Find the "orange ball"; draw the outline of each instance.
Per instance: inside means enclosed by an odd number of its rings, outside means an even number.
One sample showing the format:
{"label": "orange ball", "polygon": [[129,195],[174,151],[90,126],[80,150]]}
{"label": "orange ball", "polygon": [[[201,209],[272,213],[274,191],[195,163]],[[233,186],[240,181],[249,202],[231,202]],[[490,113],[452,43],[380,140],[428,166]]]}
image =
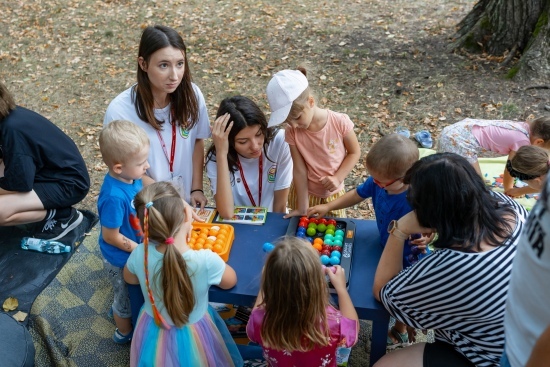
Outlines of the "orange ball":
{"label": "orange ball", "polygon": [[224,247],[219,244],[214,244],[213,248],[212,248],[214,252],[218,253],[218,254],[222,252]]}
{"label": "orange ball", "polygon": [[321,247],[323,243],[323,239],[321,238],[315,238],[313,242],[313,244],[317,244],[317,243],[321,245]]}
{"label": "orange ball", "polygon": [[208,243],[208,242],[204,244],[203,248],[205,249],[212,250],[213,246],[212,247],[212,243]]}
{"label": "orange ball", "polygon": [[217,230],[211,229],[208,233],[209,236],[217,236],[217,235],[219,231]]}
{"label": "orange ball", "polygon": [[220,232],[217,236],[218,241],[219,240],[223,240],[222,241],[226,240],[226,235],[225,235],[221,233]]}
{"label": "orange ball", "polygon": [[321,251],[322,249],[322,244],[318,242],[315,242],[313,245],[313,246],[316,250]]}

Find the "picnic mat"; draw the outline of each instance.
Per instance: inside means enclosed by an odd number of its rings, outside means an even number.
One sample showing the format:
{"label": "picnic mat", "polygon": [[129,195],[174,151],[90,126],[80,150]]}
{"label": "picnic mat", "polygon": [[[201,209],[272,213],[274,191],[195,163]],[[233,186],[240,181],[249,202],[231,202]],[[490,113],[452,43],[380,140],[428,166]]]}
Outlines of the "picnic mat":
{"label": "picnic mat", "polygon": [[[486,181],[494,191],[503,192],[502,185],[502,178],[507,160],[507,156],[501,156],[503,157],[489,158],[481,158],[478,160],[482,172]],[[513,198],[518,202],[525,207],[526,210],[530,211],[533,207],[538,199],[538,195],[528,195],[523,197]],[[421,158],[428,155],[436,153],[436,151],[432,149],[419,148]],[[521,180],[517,185],[522,185]]]}
{"label": "picnic mat", "polygon": [[[8,297],[14,297],[18,302],[18,307],[13,311],[6,312],[2,309],[0,315],[0,330],[11,333],[9,338],[3,338],[0,342],[0,353],[3,359],[2,363],[6,362],[10,366],[26,365],[34,350],[27,328],[30,318],[24,315],[30,313],[33,302],[40,293],[67,263],[87,233],[97,222],[97,217],[94,213],[87,211],[82,211],[84,217],[81,224],[60,241],[73,246],[73,252],[61,254],[51,254],[22,250],[20,246],[22,237],[32,236],[33,225],[14,227],[0,227],[0,302],[4,303]],[[24,312],[22,321],[15,321],[12,316],[20,312]]]}

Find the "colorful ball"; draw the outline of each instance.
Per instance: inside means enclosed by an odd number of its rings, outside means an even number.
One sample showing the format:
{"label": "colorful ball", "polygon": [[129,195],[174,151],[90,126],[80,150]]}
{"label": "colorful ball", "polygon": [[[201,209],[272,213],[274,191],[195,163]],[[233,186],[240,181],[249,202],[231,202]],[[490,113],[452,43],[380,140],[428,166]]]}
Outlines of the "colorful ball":
{"label": "colorful ball", "polygon": [[341,253],[338,251],[335,250],[331,252],[331,257],[337,256],[335,257],[341,258]]}
{"label": "colorful ball", "polygon": [[316,228],[312,227],[308,227],[308,230],[307,228],[306,232],[308,236],[313,236],[315,235],[317,231],[316,232]]}
{"label": "colorful ball", "polygon": [[317,229],[317,224],[313,222],[311,222],[308,224],[308,228],[312,228]]}
{"label": "colorful ball", "polygon": [[336,228],[334,224],[328,224],[327,227],[327,229],[330,229],[334,231]]}
{"label": "colorful ball", "polygon": [[329,238],[328,239],[326,238],[325,237],[324,244],[331,246],[333,245],[333,240]]}
{"label": "colorful ball", "polygon": [[330,234],[325,234],[324,237],[325,241],[327,239],[333,240],[334,239],[333,235],[329,233]]}
{"label": "colorful ball", "polygon": [[274,248],[274,245],[268,242],[266,242],[265,244],[264,242],[262,249],[263,247],[263,251],[267,253],[271,252]]}
{"label": "colorful ball", "polygon": [[330,258],[326,255],[321,255],[320,258],[321,263],[324,265],[328,265],[330,262]]}
{"label": "colorful ball", "polygon": [[335,234],[334,237],[334,239],[337,239],[341,241],[342,243],[343,241],[343,236],[338,234]]}
{"label": "colorful ball", "polygon": [[333,257],[330,257],[329,261],[331,265],[339,265],[340,263],[340,257],[336,256],[331,256]]}
{"label": "colorful ball", "polygon": [[325,232],[326,228],[327,228],[325,224],[321,223],[317,225],[317,230],[322,233]]}
{"label": "colorful ball", "polygon": [[335,219],[328,219],[327,221],[327,225],[332,224],[332,225],[336,225],[337,223]]}
{"label": "colorful ball", "polygon": [[343,238],[344,232],[344,231],[340,229],[336,229],[338,230],[335,230],[335,235],[341,235]]}
{"label": "colorful ball", "polygon": [[333,246],[332,249],[333,251],[337,251],[341,253],[342,251],[342,247],[340,246]]}
{"label": "colorful ball", "polygon": [[333,246],[342,246],[342,241],[339,239],[335,237],[333,240]]}

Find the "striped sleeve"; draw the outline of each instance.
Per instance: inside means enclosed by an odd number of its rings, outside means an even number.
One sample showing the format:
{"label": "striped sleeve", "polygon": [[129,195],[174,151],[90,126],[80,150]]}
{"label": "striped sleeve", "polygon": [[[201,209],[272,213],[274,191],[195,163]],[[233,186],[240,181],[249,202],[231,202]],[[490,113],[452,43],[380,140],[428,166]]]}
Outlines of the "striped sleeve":
{"label": "striped sleeve", "polygon": [[504,313],[513,259],[516,252],[517,241],[527,214],[524,208],[516,202],[503,195],[495,193],[499,200],[513,207],[517,217],[517,224],[512,235],[504,245],[483,253],[467,253],[446,249],[436,251],[413,266],[405,269],[382,288],[380,295],[382,303],[392,316],[410,326],[420,329],[434,329],[436,338],[453,345],[471,361],[478,366],[497,366],[504,347]]}

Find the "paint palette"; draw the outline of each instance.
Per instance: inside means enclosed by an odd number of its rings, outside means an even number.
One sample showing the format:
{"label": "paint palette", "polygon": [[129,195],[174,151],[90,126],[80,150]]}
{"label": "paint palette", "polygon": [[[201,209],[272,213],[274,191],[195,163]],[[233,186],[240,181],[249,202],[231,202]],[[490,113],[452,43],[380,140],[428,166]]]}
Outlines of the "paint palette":
{"label": "paint palette", "polygon": [[[300,237],[309,241],[319,254],[320,262],[326,266],[340,265],[344,269],[346,277],[346,286],[349,286],[349,280],[351,276],[352,255],[356,226],[354,222],[348,219],[340,218],[322,218],[292,217],[288,226],[286,235]],[[332,292],[333,286],[329,283]]]}
{"label": "paint palette", "polygon": [[226,262],[228,261],[229,255],[234,238],[234,230],[233,226],[226,224],[218,224],[193,222],[192,225],[191,239],[188,244],[190,248],[194,250],[209,249],[216,253],[218,253],[222,259]]}

